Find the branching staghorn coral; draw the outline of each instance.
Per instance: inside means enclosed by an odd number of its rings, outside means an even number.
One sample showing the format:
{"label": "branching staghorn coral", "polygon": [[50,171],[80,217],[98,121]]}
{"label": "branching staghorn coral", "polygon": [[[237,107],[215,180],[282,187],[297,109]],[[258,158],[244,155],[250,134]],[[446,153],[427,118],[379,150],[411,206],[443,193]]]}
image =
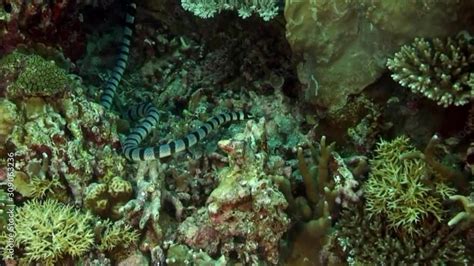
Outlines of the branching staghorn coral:
{"label": "branching staghorn coral", "polygon": [[452,105],[459,106],[468,103],[474,96],[474,74],[473,70],[474,64],[474,48],[473,39],[467,32],[461,32],[456,37],[443,40],[436,38],[429,40],[421,38],[416,38],[412,44],[403,46],[399,52],[395,54],[394,59],[388,59],[387,64],[388,68],[393,72],[392,78],[403,86],[410,88],[413,92],[422,94],[428,98],[435,101],[444,107]]}
{"label": "branching staghorn coral", "polygon": [[431,216],[440,223],[442,219],[442,201],[455,193],[454,189],[450,188],[439,179],[430,180],[430,175],[435,175],[427,160],[434,161],[431,155],[423,154],[423,158],[414,155],[420,154],[409,142],[408,138],[401,136],[389,142],[382,140],[377,144],[375,157],[370,160],[371,173],[364,187],[364,193],[366,200],[366,210],[369,218],[381,216],[385,217],[390,228],[403,234],[414,235],[421,233],[422,223]]}
{"label": "branching staghorn coral", "polygon": [[237,10],[240,17],[245,18],[250,17],[252,13],[256,13],[266,21],[268,21],[275,17],[278,13],[278,0],[209,0],[182,0],[181,4],[184,9],[193,13],[193,14],[202,18],[208,18],[212,17],[223,10]]}
{"label": "branching staghorn coral", "polygon": [[17,245],[24,248],[24,258],[30,263],[36,261],[51,265],[65,256],[79,257],[92,248],[94,241],[94,236],[91,229],[91,225],[93,218],[89,213],[82,213],[69,206],[60,203],[54,200],[47,199],[46,201],[42,202],[35,200],[30,201],[20,208],[16,210],[15,218],[16,230],[17,234],[16,237]]}
{"label": "branching staghorn coral", "polygon": [[100,243],[97,245],[97,249],[102,252],[111,251],[118,248],[127,248],[131,245],[134,245],[137,241],[139,237],[139,232],[131,227],[127,224],[122,221],[111,222],[109,219],[104,221],[98,221],[95,225],[95,229],[96,239]]}

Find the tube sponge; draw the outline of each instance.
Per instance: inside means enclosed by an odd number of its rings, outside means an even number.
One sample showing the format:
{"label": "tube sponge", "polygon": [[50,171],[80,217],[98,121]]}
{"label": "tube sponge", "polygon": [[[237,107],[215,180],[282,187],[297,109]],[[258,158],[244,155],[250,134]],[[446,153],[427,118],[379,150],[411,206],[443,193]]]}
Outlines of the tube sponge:
{"label": "tube sponge", "polygon": [[388,68],[393,72],[392,78],[403,86],[410,88],[415,93],[420,93],[432,100],[445,107],[452,105],[460,106],[469,102],[474,96],[474,40],[467,32],[461,32],[456,37],[443,40],[436,38],[429,40],[421,38],[416,38],[412,44],[402,46],[401,50],[395,54],[394,58],[388,59],[387,64]]}

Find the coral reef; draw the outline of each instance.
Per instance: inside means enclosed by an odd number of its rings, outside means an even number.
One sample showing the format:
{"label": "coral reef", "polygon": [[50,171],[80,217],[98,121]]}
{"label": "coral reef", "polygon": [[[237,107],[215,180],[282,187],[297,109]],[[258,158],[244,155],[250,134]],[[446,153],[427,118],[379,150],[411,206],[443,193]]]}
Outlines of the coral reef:
{"label": "coral reef", "polygon": [[[272,182],[272,176],[264,172],[265,153],[255,151],[255,139],[259,135],[253,135],[262,130],[262,124],[250,126],[254,128],[230,140],[223,140],[218,143],[221,149],[228,154],[230,166],[223,169],[218,174],[219,184],[212,192],[207,201],[207,206],[198,210],[184,221],[179,227],[179,239],[195,249],[203,249],[211,254],[222,254],[246,263],[256,263],[263,260],[273,264],[277,263],[279,258],[278,253],[279,240],[288,228],[289,220],[284,211],[287,207],[287,203],[284,197]],[[232,254],[236,254],[235,258]]]}
{"label": "coral reef", "polygon": [[342,216],[336,227],[335,236],[332,241],[331,245],[339,246],[347,256],[347,262],[349,265],[372,264],[378,264],[382,263],[408,265],[419,263],[430,265],[435,264],[447,264],[445,263],[463,264],[467,263],[467,256],[468,251],[464,245],[462,239],[456,236],[450,232],[446,225],[439,223],[435,220],[426,225],[419,228],[419,234],[415,237],[405,236],[395,233],[386,223],[384,219],[380,216],[370,218],[366,211],[361,208],[355,208],[353,209],[344,211]]}
{"label": "coral reef", "polygon": [[24,259],[30,263],[36,261],[51,265],[66,256],[70,256],[77,257],[82,255],[91,248],[94,242],[94,234],[90,227],[93,219],[91,215],[87,213],[82,213],[69,206],[65,205],[53,200],[48,199],[43,202],[34,200],[29,202],[22,207],[16,210],[15,219],[17,236],[16,240],[19,245],[24,248]]}
{"label": "coral reef", "polygon": [[252,13],[256,13],[266,21],[270,20],[278,14],[278,0],[254,0],[242,2],[225,0],[214,0],[210,1],[200,0],[182,0],[181,3],[182,7],[186,10],[193,12],[194,15],[204,18],[208,18],[212,17],[223,10],[237,10],[240,17],[242,18],[246,18],[252,15]]}
{"label": "coral reef", "polygon": [[459,201],[462,205],[464,210],[460,212],[448,222],[449,227],[450,226],[458,226],[458,225],[464,228],[468,228],[466,227],[471,226],[474,224],[474,200],[471,199],[465,196],[458,195],[454,195],[449,197],[449,199],[455,201]]}
{"label": "coral reef", "polygon": [[0,100],[0,154],[4,154],[5,147],[4,146],[8,137],[12,132],[15,125],[19,123],[21,118],[18,115],[18,111],[16,105],[10,101],[2,97]]}
{"label": "coral reef", "polygon": [[199,252],[195,252],[184,245],[176,244],[169,247],[166,261],[167,265],[173,266],[174,265],[186,265],[192,262],[198,265],[211,265],[222,266],[226,265],[226,260],[224,254],[217,260],[212,259],[207,253],[201,251]]}
{"label": "coral reef", "polygon": [[23,118],[18,120],[7,139],[9,145],[14,148],[20,160],[17,165],[18,175],[17,184],[22,183],[24,196],[31,197],[40,197],[52,195],[62,201],[67,201],[69,197],[59,195],[65,193],[64,186],[69,188],[76,204],[81,205],[85,187],[94,179],[102,179],[107,180],[115,176],[119,176],[123,169],[125,160],[116,151],[119,141],[114,124],[114,115],[104,117],[102,108],[97,104],[91,102],[85,98],[82,84],[78,81],[69,78],[64,70],[36,55],[26,55],[15,52],[1,59],[0,70],[3,81],[2,85],[7,91],[6,95],[18,110],[16,115]]}
{"label": "coral reef", "polygon": [[68,57],[75,59],[81,56],[84,50],[85,39],[78,13],[79,10],[76,1],[71,1],[67,0],[63,1],[50,2],[42,1],[28,2],[17,0],[14,0],[3,3],[0,12],[0,54],[11,52],[17,45],[22,44],[31,45],[35,43],[44,43],[50,46],[62,49]]}
{"label": "coral reef", "polygon": [[101,253],[106,251],[110,252],[115,249],[122,248],[128,248],[136,243],[138,239],[139,235],[138,231],[132,228],[127,224],[123,223],[123,221],[112,222],[108,220],[97,222],[94,226],[94,230],[96,235],[96,239],[98,242],[97,248]]}
{"label": "coral reef", "polygon": [[[335,143],[326,144],[326,137],[322,136],[319,144],[319,150],[309,142],[310,159],[306,160],[303,148],[299,147],[297,152],[298,166],[304,187],[304,194],[294,197],[292,193],[292,186],[297,184],[293,184],[287,179],[274,179],[284,193],[290,205],[290,212],[296,220],[292,240],[291,251],[288,255],[287,262],[296,265],[304,264],[308,261],[317,261],[319,254],[327,241],[332,227],[333,219],[338,216],[341,207],[346,208],[362,199],[359,181],[355,178],[360,179],[366,171],[364,166],[366,159],[362,157],[352,157],[344,160],[338,153],[334,151]],[[309,242],[313,243],[310,247],[306,244]]]}
{"label": "coral reef", "polygon": [[437,38],[431,40],[420,38],[416,38],[412,44],[403,46],[395,56],[387,61],[388,68],[393,72],[392,78],[403,86],[410,88],[412,92],[419,93],[445,107],[452,105],[457,106],[467,104],[474,96],[474,74],[471,72],[474,65],[474,60],[472,55],[474,52],[474,46],[472,43],[472,37],[466,32],[462,32],[455,37],[444,40]]}
{"label": "coral reef", "polygon": [[109,217],[113,219],[117,219],[121,217],[119,210],[126,202],[131,199],[133,192],[131,183],[118,176],[115,176],[105,183],[90,183],[85,190],[84,203],[84,207],[90,210],[95,214],[97,214],[103,217]]}
{"label": "coral reef", "polygon": [[472,1],[465,0],[453,2],[433,1],[421,1],[414,3],[403,1],[392,2],[382,1],[335,1],[329,0],[307,1],[287,0],[285,5],[286,35],[294,56],[298,63],[298,78],[305,87],[303,93],[303,99],[309,102],[331,110],[338,110],[346,103],[348,95],[360,93],[368,85],[375,81],[385,70],[385,61],[399,46],[417,37],[440,37],[447,36],[469,27],[473,12],[473,5]]}
{"label": "coral reef", "polygon": [[31,97],[40,96],[54,96],[54,95],[64,91],[66,87],[71,81],[64,70],[60,68],[52,61],[48,61],[40,56],[33,54],[29,55],[15,51],[3,57],[0,61],[0,75],[6,84],[10,80],[15,80],[5,87],[6,93],[6,97],[11,98],[18,98],[27,96]]}

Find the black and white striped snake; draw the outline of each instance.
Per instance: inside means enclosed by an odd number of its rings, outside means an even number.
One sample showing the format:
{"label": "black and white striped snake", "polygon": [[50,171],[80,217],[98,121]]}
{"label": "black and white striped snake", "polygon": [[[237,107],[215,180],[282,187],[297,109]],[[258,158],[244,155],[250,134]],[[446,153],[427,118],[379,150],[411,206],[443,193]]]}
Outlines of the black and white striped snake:
{"label": "black and white striped snake", "polygon": [[[124,155],[128,160],[135,161],[142,161],[159,159],[169,157],[176,153],[186,150],[208,135],[210,131],[217,128],[226,123],[235,121],[239,121],[252,118],[252,116],[241,111],[235,112],[224,113],[214,116],[197,129],[188,134],[183,138],[164,144],[157,146],[143,147],[139,147],[140,144],[157,124],[159,120],[159,111],[150,103],[138,105],[129,109],[125,115],[129,119],[137,121],[143,117],[138,126],[131,130],[131,132],[126,138],[122,146]],[[126,23],[124,29],[123,37],[120,46],[120,51],[110,77],[106,82],[105,88],[101,96],[100,101],[101,105],[107,110],[111,108],[116,91],[122,77],[127,64],[132,36],[136,10],[136,5],[132,0],[127,5]]]}

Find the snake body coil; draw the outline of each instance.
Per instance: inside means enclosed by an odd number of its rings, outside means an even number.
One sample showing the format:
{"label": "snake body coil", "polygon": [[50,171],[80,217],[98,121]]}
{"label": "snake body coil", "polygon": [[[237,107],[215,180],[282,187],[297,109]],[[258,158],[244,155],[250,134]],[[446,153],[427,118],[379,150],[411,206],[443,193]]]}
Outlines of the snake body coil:
{"label": "snake body coil", "polygon": [[[159,111],[150,103],[138,105],[129,109],[125,115],[129,119],[136,121],[143,117],[143,119],[136,128],[132,129],[131,133],[126,138],[122,146],[125,157],[130,160],[135,161],[142,161],[158,159],[169,157],[176,153],[183,151],[194,145],[209,134],[209,132],[228,122],[238,121],[251,118],[251,116],[241,111],[237,112],[223,113],[213,117],[196,130],[190,133],[181,139],[171,141],[170,143],[157,146],[145,147],[139,147],[140,144],[153,129],[159,121]],[[100,103],[107,110],[111,108],[117,88],[121,80],[128,61],[131,40],[133,33],[136,9],[136,4],[130,1],[127,8],[126,22],[118,56],[110,78],[107,80],[105,88],[101,96]]]}

